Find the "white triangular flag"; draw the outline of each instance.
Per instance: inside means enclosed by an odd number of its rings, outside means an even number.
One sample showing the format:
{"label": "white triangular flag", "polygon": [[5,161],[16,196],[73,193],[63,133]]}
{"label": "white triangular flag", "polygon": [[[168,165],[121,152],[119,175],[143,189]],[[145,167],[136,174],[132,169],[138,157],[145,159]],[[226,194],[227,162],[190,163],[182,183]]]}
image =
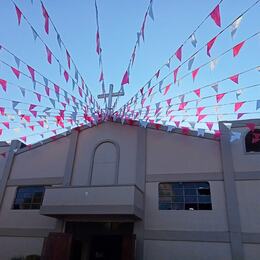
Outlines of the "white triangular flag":
{"label": "white triangular flag", "polygon": [[199,128],[197,130],[197,136],[201,136],[204,137],[205,133],[205,129]]}
{"label": "white triangular flag", "polygon": [[193,33],[190,38],[191,40],[192,45],[196,48],[197,42],[196,38],[194,33]]}
{"label": "white triangular flag", "polygon": [[238,28],[239,27],[242,20],[242,16],[241,16],[235,21],[234,22],[231,26],[231,34],[232,38],[233,38]]}
{"label": "white triangular flag", "polygon": [[218,60],[216,59],[212,60],[210,63],[210,67],[211,71],[215,70],[216,66],[218,62]]}

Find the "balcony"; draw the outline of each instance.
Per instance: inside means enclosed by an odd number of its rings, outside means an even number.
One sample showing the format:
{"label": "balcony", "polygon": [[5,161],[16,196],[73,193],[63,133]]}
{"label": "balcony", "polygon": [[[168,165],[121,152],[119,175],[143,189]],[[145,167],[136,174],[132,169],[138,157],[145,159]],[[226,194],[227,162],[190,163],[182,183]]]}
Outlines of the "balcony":
{"label": "balcony", "polygon": [[42,206],[40,210],[40,214],[57,218],[80,217],[84,216],[89,218],[94,217],[92,218],[113,217],[113,218],[120,217],[118,218],[142,219],[143,215],[143,192],[134,185],[117,185],[115,186],[83,186],[55,187],[50,187],[46,188]]}

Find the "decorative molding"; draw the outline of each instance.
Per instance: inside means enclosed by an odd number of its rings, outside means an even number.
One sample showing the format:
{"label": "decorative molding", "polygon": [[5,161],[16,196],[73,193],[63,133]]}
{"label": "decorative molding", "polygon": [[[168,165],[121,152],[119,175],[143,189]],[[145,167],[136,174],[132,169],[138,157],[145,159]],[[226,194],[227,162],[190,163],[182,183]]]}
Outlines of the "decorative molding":
{"label": "decorative molding", "polygon": [[13,179],[9,179],[7,183],[7,186],[18,186],[35,185],[58,185],[63,183],[63,177],[45,177],[43,178],[25,178]]}
{"label": "decorative molding", "polygon": [[223,181],[223,174],[220,172],[215,172],[213,173],[185,173],[157,174],[150,174],[146,175],[146,182],[162,182],[181,181]]}

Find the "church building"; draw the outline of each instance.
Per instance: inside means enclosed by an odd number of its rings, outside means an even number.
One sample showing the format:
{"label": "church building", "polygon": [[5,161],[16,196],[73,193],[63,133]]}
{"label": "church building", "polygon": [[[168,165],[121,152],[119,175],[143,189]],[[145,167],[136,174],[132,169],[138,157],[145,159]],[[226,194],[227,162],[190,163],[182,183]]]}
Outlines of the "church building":
{"label": "church building", "polygon": [[[241,121],[219,122],[221,135],[217,137],[208,133],[202,136],[191,130],[187,133],[178,128],[168,130],[167,126],[150,125],[140,128],[139,122],[133,121],[129,124],[119,122],[107,121],[92,127],[83,126],[75,129],[65,135],[59,135],[28,147],[18,141],[14,141],[10,144],[0,143],[0,154],[4,155],[0,160],[0,260],[20,259],[29,255],[38,255],[43,260],[218,260],[260,260],[260,120]],[[253,129],[249,129],[249,124],[254,125]],[[234,139],[234,133],[239,137]]]}

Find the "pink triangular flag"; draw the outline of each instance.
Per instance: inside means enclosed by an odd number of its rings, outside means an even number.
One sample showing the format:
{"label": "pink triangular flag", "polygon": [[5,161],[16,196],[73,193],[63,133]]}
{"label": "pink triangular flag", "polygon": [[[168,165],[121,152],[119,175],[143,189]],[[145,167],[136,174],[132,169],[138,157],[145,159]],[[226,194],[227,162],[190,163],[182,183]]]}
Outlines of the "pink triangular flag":
{"label": "pink triangular flag", "polygon": [[174,122],[177,128],[178,127],[179,129],[180,122],[181,121],[174,121]]}
{"label": "pink triangular flag", "polygon": [[35,81],[35,71],[31,66],[27,65],[27,67],[30,73],[32,80]]}
{"label": "pink triangular flag", "polygon": [[210,51],[213,46],[213,45],[217,38],[217,36],[214,37],[214,38],[210,40],[207,44],[207,55],[210,57],[211,56]]}
{"label": "pink triangular flag", "polygon": [[5,108],[4,107],[0,107],[0,113],[3,117],[5,113]]}
{"label": "pink triangular flag", "polygon": [[171,83],[165,87],[164,95],[166,95],[168,92],[172,84]]}
{"label": "pink triangular flag", "polygon": [[17,79],[19,79],[20,75],[20,71],[13,67],[11,67],[11,68]]}
{"label": "pink triangular flag", "polygon": [[183,102],[181,103],[180,103],[178,111],[179,110],[184,110],[184,109],[188,103],[189,102]]}
{"label": "pink triangular flag", "polygon": [[200,114],[202,111],[203,109],[204,111],[205,107],[198,107],[197,109],[196,116],[200,115]]}
{"label": "pink triangular flag", "polygon": [[99,77],[99,82],[103,81],[104,79],[103,71],[101,71],[100,78]]}
{"label": "pink triangular flag", "polygon": [[194,82],[195,80],[195,79],[198,73],[200,68],[198,68],[192,71],[192,76]]}
{"label": "pink triangular flag", "polygon": [[35,92],[35,94],[39,102],[41,102],[41,96],[42,98],[41,94]]}
{"label": "pink triangular flag", "polygon": [[71,67],[71,58],[69,53],[66,49],[66,53],[68,65],[69,70]]}
{"label": "pink triangular flag", "polygon": [[30,103],[29,110],[29,111],[33,110],[36,106],[37,105],[31,104]]}
{"label": "pink triangular flag", "polygon": [[50,94],[50,88],[46,86],[45,87],[45,91],[48,97]]}
{"label": "pink triangular flag", "polygon": [[20,137],[21,140],[25,142],[26,142],[27,139],[26,136],[22,136],[24,137]]}
{"label": "pink triangular flag", "polygon": [[218,4],[210,14],[211,18],[213,19],[217,26],[221,27],[221,22],[220,11],[219,6]]}
{"label": "pink triangular flag", "polygon": [[52,62],[52,53],[48,47],[47,46],[46,44],[46,50],[48,63],[51,64]]}
{"label": "pink triangular flag", "polygon": [[58,85],[54,84],[54,87],[55,93],[59,94],[60,92],[60,87]]}
{"label": "pink triangular flag", "polygon": [[126,85],[124,84],[129,84],[129,78],[128,71],[126,71],[123,77],[121,82],[121,86]]}
{"label": "pink triangular flag", "polygon": [[0,84],[5,92],[6,92],[7,88],[7,81],[2,79],[0,79]]}
{"label": "pink triangular flag", "polygon": [[199,97],[200,97],[200,94],[201,90],[200,89],[196,89],[195,91],[194,89],[194,93]]}
{"label": "pink triangular flag", "polygon": [[172,99],[170,98],[171,99],[167,99],[166,102],[168,106],[170,106]]}
{"label": "pink triangular flag", "polygon": [[244,115],[246,114],[244,113],[238,113],[237,115],[237,119],[239,119]]}
{"label": "pink triangular flag", "polygon": [[198,118],[198,122],[199,122],[204,119],[207,115],[199,115]]}
{"label": "pink triangular flag", "polygon": [[34,115],[32,116],[37,117],[37,111],[34,111],[30,110],[30,112]]}
{"label": "pink triangular flag", "polygon": [[243,41],[241,42],[235,46],[233,48],[233,57],[235,57],[239,54],[240,50],[243,46],[245,42],[246,41]]}
{"label": "pink triangular flag", "polygon": [[82,90],[79,86],[78,88],[79,94],[82,98],[83,97]]}
{"label": "pink triangular flag", "polygon": [[156,73],[155,75],[157,79],[159,78],[160,74],[160,68]]}
{"label": "pink triangular flag", "polygon": [[229,78],[229,79],[235,83],[238,84],[239,82],[239,74],[237,74],[232,76]]}
{"label": "pink triangular flag", "polygon": [[42,119],[41,121],[37,121],[41,127],[44,127],[44,121]]}
{"label": "pink triangular flag", "polygon": [[181,45],[175,53],[175,55],[178,59],[180,62],[182,59],[182,47]]}
{"label": "pink triangular flag", "polygon": [[15,5],[16,12],[18,21],[18,25],[20,25],[21,21],[22,13],[20,9]]}
{"label": "pink triangular flag", "polygon": [[49,16],[47,11],[42,2],[42,11],[45,21],[45,27],[44,25],[46,33],[49,34]]}
{"label": "pink triangular flag", "polygon": [[36,126],[31,125],[33,126],[28,126],[33,132],[35,127]]}
{"label": "pink triangular flag", "polygon": [[64,77],[66,81],[67,83],[69,79],[69,75],[67,71],[65,69],[64,72]]}
{"label": "pink triangular flag", "polygon": [[180,66],[176,68],[173,73],[174,75],[174,85],[177,81],[177,76]]}
{"label": "pink triangular flag", "polygon": [[242,106],[245,102],[236,102],[234,108],[234,112],[237,112]]}
{"label": "pink triangular flag", "polygon": [[206,122],[206,124],[209,130],[211,131],[211,130],[213,126],[213,122]]}
{"label": "pink triangular flag", "polygon": [[217,94],[216,97],[217,104],[225,95],[225,93],[220,93],[222,94]]}
{"label": "pink triangular flag", "polygon": [[9,129],[10,127],[10,126],[9,122],[2,122],[2,123],[5,127]]}

